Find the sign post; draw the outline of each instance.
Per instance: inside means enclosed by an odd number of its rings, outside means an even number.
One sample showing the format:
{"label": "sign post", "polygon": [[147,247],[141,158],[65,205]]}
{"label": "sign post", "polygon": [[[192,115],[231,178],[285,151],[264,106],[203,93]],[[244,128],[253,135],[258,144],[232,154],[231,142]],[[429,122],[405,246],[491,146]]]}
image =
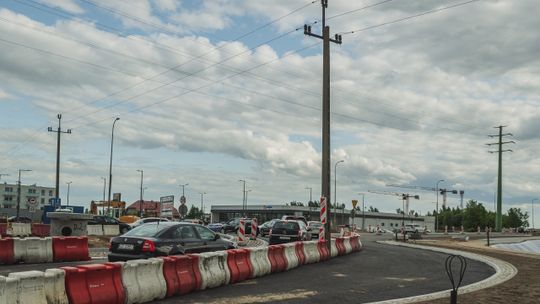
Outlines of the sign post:
{"label": "sign post", "polygon": [[170,195],[168,196],[160,197],[160,217],[172,218],[173,217],[173,213],[174,195]]}

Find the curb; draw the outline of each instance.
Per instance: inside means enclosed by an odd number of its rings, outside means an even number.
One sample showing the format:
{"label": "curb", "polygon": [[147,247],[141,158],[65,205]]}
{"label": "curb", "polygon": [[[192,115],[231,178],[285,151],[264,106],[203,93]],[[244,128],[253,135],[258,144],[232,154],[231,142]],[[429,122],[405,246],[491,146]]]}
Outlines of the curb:
{"label": "curb", "polygon": [[[495,286],[511,279],[518,273],[518,270],[511,264],[502,260],[483,255],[457,250],[419,245],[407,244],[391,241],[377,241],[377,243],[389,245],[406,247],[450,254],[458,254],[464,257],[487,264],[495,270],[495,274],[483,280],[459,288],[458,294],[464,294]],[[441,291],[422,295],[421,295],[397,299],[373,302],[367,304],[394,304],[413,303],[421,301],[426,301],[444,298],[449,298],[451,289]]]}

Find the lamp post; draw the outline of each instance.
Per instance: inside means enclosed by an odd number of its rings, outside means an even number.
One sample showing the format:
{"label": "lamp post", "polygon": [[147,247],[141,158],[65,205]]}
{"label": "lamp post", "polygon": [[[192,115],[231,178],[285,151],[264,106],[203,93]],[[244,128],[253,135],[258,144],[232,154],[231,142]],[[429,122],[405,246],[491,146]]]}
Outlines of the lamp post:
{"label": "lamp post", "polygon": [[108,214],[110,213],[111,201],[111,197],[112,177],[112,165],[113,153],[114,133],[115,123],[121,118],[117,117],[116,117],[112,125],[110,151],[110,158],[109,177],[108,200],[107,213]]}
{"label": "lamp post", "polygon": [[539,199],[535,198],[534,200],[533,198],[531,203],[532,211],[532,228],[535,229],[534,218],[534,201]]}
{"label": "lamp post", "polygon": [[246,209],[245,211],[246,207],[245,205],[246,201],[246,192],[245,188],[246,182],[245,180],[238,180],[239,182],[243,182],[243,200],[242,204],[243,216],[246,217]]}
{"label": "lamp post", "polygon": [[310,190],[309,191],[310,196],[309,194],[310,199],[309,197],[309,202],[312,202],[312,187],[305,187],[306,190]]}
{"label": "lamp post", "polygon": [[[340,160],[335,163],[334,178],[334,213],[335,214],[337,206],[337,165],[344,162],[344,160]],[[334,219],[336,225],[337,222],[337,217],[334,215]]]}
{"label": "lamp post", "polygon": [[182,184],[178,186],[182,187],[182,196],[180,197],[180,201],[181,203],[185,203],[185,186],[187,186],[190,184],[189,183],[183,184]]}
{"label": "lamp post", "polygon": [[365,224],[365,214],[364,201],[365,193],[357,193],[362,196],[362,229],[363,232]]}
{"label": "lamp post", "polygon": [[140,172],[141,176],[140,183],[140,196],[139,213],[139,218],[142,218],[143,201],[143,183],[144,171],[142,170],[137,170],[135,171]]}
{"label": "lamp post", "polygon": [[201,220],[204,220],[204,214],[203,210],[204,206],[204,194],[208,194],[205,192],[199,192],[199,193],[201,196]]}
{"label": "lamp post", "polygon": [[68,186],[67,193],[67,206],[69,206],[70,190],[70,186],[72,182],[73,181],[68,181],[70,182],[66,182],[67,186]]}
{"label": "lamp post", "polygon": [[33,170],[25,169],[19,169],[18,172],[18,182],[17,195],[17,199],[16,216],[16,220],[19,221],[20,204],[21,188],[21,172],[29,172]]}
{"label": "lamp post", "polygon": [[252,191],[252,189],[248,189],[250,190],[246,190],[245,195],[245,204],[247,210],[248,200],[248,193]]}
{"label": "lamp post", "polygon": [[440,182],[444,182],[444,180],[440,179],[442,180],[437,181],[436,186],[436,198],[437,196],[436,203],[436,207],[435,224],[435,232],[437,232],[438,228],[438,218],[439,214],[438,203],[439,185]]}

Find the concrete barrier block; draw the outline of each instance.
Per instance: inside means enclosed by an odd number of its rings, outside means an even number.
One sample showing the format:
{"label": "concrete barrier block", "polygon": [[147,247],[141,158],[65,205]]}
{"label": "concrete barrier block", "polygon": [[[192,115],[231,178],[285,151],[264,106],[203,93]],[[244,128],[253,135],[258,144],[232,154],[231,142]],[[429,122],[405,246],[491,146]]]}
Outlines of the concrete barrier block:
{"label": "concrete barrier block", "polygon": [[298,257],[296,253],[296,244],[294,243],[288,243],[283,245],[284,247],[284,251],[287,263],[287,267],[286,270],[292,269],[298,267],[299,263]]}
{"label": "concrete barrier block", "polygon": [[306,258],[305,262],[306,264],[315,263],[319,262],[320,258],[319,250],[318,249],[317,245],[317,241],[305,241],[304,244],[303,249],[304,247],[304,253]]}
{"label": "concrete barrier block", "polygon": [[226,284],[230,281],[230,272],[228,268],[227,261],[227,251],[219,251],[217,252],[211,252],[203,253],[199,255],[199,267],[201,274],[202,282],[201,289],[212,288],[220,286]]}
{"label": "concrete barrier block", "polygon": [[335,239],[331,239],[331,256],[332,258],[338,256],[338,250],[336,245],[336,241]]}
{"label": "concrete barrier block", "polygon": [[30,236],[32,233],[31,224],[27,223],[11,223],[11,229],[8,230],[8,234],[10,234],[13,236]]}
{"label": "concrete barrier block", "polygon": [[18,288],[19,290],[18,303],[47,304],[45,292],[45,280],[44,273],[40,271],[32,271],[18,272],[14,273],[10,273],[8,277],[18,279],[19,281]]}
{"label": "concrete barrier block", "polygon": [[352,246],[350,242],[350,237],[344,237],[344,244],[345,250],[345,254],[350,254],[352,251]]}
{"label": "concrete barrier block", "polygon": [[103,234],[107,236],[116,236],[120,234],[119,227],[119,225],[103,225]]}
{"label": "concrete barrier block", "polygon": [[251,264],[253,268],[251,278],[263,276],[271,273],[271,265],[270,261],[268,257],[268,247],[257,247],[253,248],[249,248],[249,256]]}
{"label": "concrete barrier block", "polygon": [[53,260],[52,239],[49,237],[43,238],[33,237],[29,237],[24,239],[14,239],[14,260],[17,262],[33,263],[37,263],[52,262]]}
{"label": "concrete barrier block", "polygon": [[53,269],[47,269],[45,272],[45,291],[47,302],[49,304],[69,304],[67,294],[65,288],[65,272],[61,269],[55,268]]}
{"label": "concrete barrier block", "polygon": [[18,303],[20,291],[19,290],[19,279],[17,278],[0,276],[0,304],[7,304]]}
{"label": "concrete barrier block", "polygon": [[164,298],[167,292],[167,285],[163,273],[163,260],[158,258],[153,258],[145,260],[134,260],[121,263],[122,267],[122,282],[126,295],[126,303],[143,303]]}
{"label": "concrete barrier block", "polygon": [[87,235],[93,235],[100,236],[104,235],[103,226],[101,225],[87,225]]}

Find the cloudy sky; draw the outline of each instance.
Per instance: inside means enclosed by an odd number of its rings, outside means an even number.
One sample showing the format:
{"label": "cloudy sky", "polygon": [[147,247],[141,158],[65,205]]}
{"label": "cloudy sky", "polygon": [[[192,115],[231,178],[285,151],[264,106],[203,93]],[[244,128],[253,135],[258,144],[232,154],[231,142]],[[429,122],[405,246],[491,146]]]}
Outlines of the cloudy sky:
{"label": "cloudy sky", "polygon": [[[111,129],[115,117],[120,117],[115,129],[113,192],[120,192],[128,203],[139,197],[140,169],[144,171],[145,198],[156,200],[165,195],[180,195],[180,184],[190,183],[185,192],[189,202],[200,202],[199,192],[206,192],[205,204],[240,204],[242,200],[242,179],[246,179],[250,204],[278,204],[294,200],[307,202],[311,186],[315,198],[320,194],[322,49],[320,40],[303,35],[303,24],[312,24],[313,32],[320,33],[321,1],[284,1],[216,0],[210,1],[3,0],[0,5],[0,173],[8,173],[3,181],[15,182],[18,168],[34,170],[23,174],[23,182],[54,187],[56,138],[46,127],[57,128],[56,114],[63,113],[62,129],[72,128],[72,134],[62,136],[61,196],[65,201],[66,182],[72,181],[70,201],[85,205],[102,197],[103,178],[108,176]],[[494,126],[505,125],[516,143],[503,157],[504,209],[521,206],[530,212],[532,199],[540,196],[539,168],[540,100],[540,23],[537,0],[476,0],[428,0],[360,1],[330,0],[327,15],[331,33],[343,33],[343,45],[331,45],[332,161],[345,160],[338,165],[337,201],[348,204],[368,190],[418,193],[422,199],[413,202],[411,208],[424,213],[434,209],[435,193],[385,187],[390,184],[432,187],[441,179],[440,187],[465,190],[465,199],[477,199],[493,209],[498,159],[485,144],[496,141],[486,135],[498,133]],[[366,193],[366,204],[393,212],[402,205],[396,197]],[[449,206],[458,206],[460,196],[449,196]],[[540,206],[535,220],[540,225]]]}

